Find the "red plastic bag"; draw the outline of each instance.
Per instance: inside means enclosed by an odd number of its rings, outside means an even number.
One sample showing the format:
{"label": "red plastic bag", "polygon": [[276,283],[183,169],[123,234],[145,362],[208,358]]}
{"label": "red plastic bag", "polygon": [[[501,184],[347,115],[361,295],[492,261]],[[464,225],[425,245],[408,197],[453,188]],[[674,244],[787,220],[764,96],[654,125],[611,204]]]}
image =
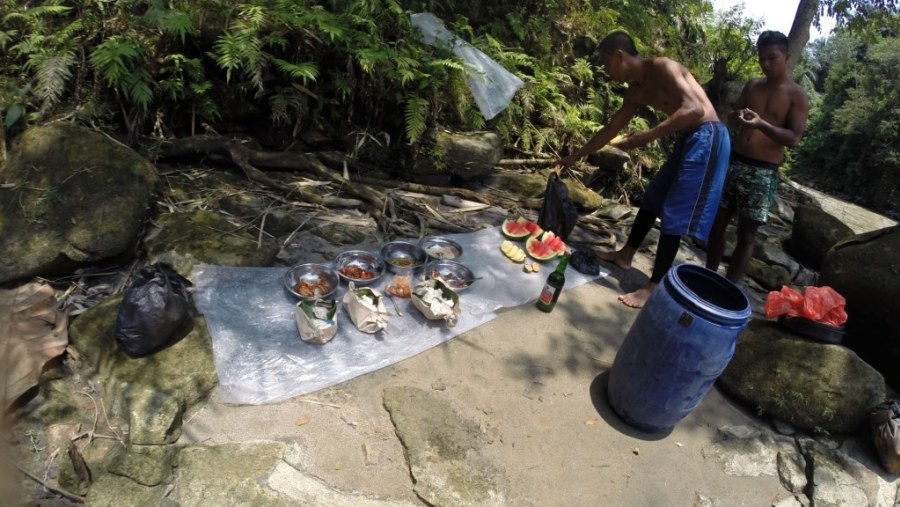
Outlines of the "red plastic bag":
{"label": "red plastic bag", "polygon": [[810,286],[805,289],[805,298],[802,311],[804,317],[819,322],[839,327],[845,323],[847,319],[847,315],[844,309],[847,300],[832,288],[827,286],[821,287]]}
{"label": "red plastic bag", "polygon": [[787,286],[782,286],[781,291],[770,291],[767,298],[764,308],[767,319],[773,319],[781,315],[796,316],[800,316],[804,297],[800,292]]}
{"label": "red plastic bag", "polygon": [[805,288],[804,294],[787,286],[783,286],[780,291],[771,291],[768,296],[764,307],[767,319],[773,319],[782,315],[786,315],[790,317],[802,317],[814,321],[838,327],[842,326],[847,320],[847,315],[845,309],[846,299],[829,286],[820,287],[810,286]]}

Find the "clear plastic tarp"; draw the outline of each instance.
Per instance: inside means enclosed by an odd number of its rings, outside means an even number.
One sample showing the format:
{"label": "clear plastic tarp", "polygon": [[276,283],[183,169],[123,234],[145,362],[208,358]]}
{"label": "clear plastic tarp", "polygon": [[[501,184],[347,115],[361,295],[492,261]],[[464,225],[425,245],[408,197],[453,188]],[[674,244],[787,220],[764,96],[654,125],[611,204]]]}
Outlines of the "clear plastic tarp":
{"label": "clear plastic tarp", "polygon": [[[493,319],[500,308],[518,306],[535,300],[555,263],[544,264],[538,274],[524,273],[521,264],[514,264],[500,252],[499,245],[503,239],[499,226],[475,232],[447,236],[463,246],[463,256],[457,260],[470,268],[479,279],[470,287],[459,292],[462,312],[455,327],[447,328],[442,321],[427,320],[407,299],[393,298],[403,316],[398,316],[390,300],[385,303],[391,317],[386,330],[375,334],[362,333],[355,328],[339,302],[348,288],[343,283],[336,295],[338,302],[338,333],[327,344],[312,344],[301,341],[295,318],[296,298],[284,289],[283,278],[287,267],[264,268],[199,265],[194,268],[195,291],[193,296],[197,307],[204,316],[211,336],[221,395],[226,402],[241,404],[266,404],[317,391],[409,358]],[[566,288],[572,288],[596,278],[582,274],[570,268],[566,273]],[[383,292],[392,275],[387,273],[374,287]]]}
{"label": "clear plastic tarp", "polygon": [[433,46],[438,41],[449,47],[451,51],[467,63],[466,81],[481,112],[486,120],[490,120],[506,108],[514,95],[524,84],[520,78],[508,71],[504,67],[484,53],[461,39],[445,28],[441,21],[430,13],[424,12],[410,15],[412,24],[420,29],[423,35],[423,42]]}

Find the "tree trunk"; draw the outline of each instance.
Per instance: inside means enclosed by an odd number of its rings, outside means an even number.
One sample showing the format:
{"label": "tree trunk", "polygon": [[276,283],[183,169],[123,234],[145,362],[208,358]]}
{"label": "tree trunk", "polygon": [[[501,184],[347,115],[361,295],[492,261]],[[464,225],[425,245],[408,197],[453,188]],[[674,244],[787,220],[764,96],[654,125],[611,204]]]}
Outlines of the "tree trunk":
{"label": "tree trunk", "polygon": [[810,38],[810,27],[818,11],[820,2],[819,0],[800,0],[788,38],[789,50],[790,58],[788,62],[789,73],[793,70],[797,62],[801,59],[804,49]]}
{"label": "tree trunk", "polygon": [[4,116],[2,111],[0,111],[0,167],[4,166],[6,159],[6,148],[5,133]]}

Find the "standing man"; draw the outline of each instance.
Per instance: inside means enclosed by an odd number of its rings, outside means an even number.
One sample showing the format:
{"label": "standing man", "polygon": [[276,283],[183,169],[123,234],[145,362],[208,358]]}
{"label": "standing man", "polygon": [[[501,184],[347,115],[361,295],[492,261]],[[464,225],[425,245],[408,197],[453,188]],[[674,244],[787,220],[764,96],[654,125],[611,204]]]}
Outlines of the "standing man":
{"label": "standing man", "polygon": [[737,241],[726,275],[729,280],[736,283],[741,279],[753,254],[757,229],[767,221],[768,214],[773,204],[778,182],[778,169],[784,158],[785,147],[796,147],[804,133],[809,112],[809,102],[803,89],[792,81],[788,73],[788,39],[782,32],[766,31],[758,36],[757,47],[760,67],[765,77],[751,79],[745,84],[736,109],[729,114],[728,121],[736,130],[731,162],[718,212],[708,243],[706,268],[717,270],[725,251],[725,232],[733,214],[738,213]]}
{"label": "standing man", "polygon": [[716,112],[699,83],[683,65],[665,57],[645,59],[638,55],[633,39],[624,32],[615,32],[605,37],[599,47],[601,61],[611,79],[629,84],[621,108],[612,116],[611,120],[582,147],[557,163],[565,167],[608,144],[620,130],[624,129],[642,106],[649,106],[668,115],[666,119],[649,130],[628,132],[615,146],[624,150],[640,147],[656,139],[678,133],[680,138],[674,151],[655,177],[646,192],[626,244],[616,252],[599,252],[600,258],[613,263],[625,270],[630,269],[633,258],[658,216],[661,220],[661,232],[652,274],[648,283],[634,292],[619,296],[619,300],[630,307],[641,308],[674,262],[682,237],[685,233],[705,241],[715,217],[730,151],[730,140],[727,129],[718,119]]}

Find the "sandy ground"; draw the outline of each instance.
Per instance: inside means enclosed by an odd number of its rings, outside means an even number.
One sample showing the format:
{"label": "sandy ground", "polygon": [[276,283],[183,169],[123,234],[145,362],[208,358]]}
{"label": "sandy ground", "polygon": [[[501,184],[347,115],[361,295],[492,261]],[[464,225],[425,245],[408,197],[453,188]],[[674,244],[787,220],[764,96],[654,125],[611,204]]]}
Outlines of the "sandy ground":
{"label": "sandy ground", "polygon": [[789,495],[775,476],[735,477],[724,474],[722,463],[703,458],[701,450],[716,440],[716,429],[725,425],[761,425],[765,424],[713,388],[697,408],[668,433],[646,434],[629,427],[616,416],[606,400],[607,372],[638,311],[624,307],[615,296],[644,284],[650,263],[643,254],[630,272],[614,269],[609,277],[564,292],[552,314],[539,313],[531,304],[504,311],[497,319],[405,361],[311,395],[265,406],[236,406],[223,404],[214,392],[211,402],[194,414],[188,414],[180,444],[212,444],[260,439],[299,442],[305,450],[305,470],[338,490],[363,493],[380,498],[418,502],[403,451],[381,399],[387,386],[411,385],[445,398],[462,417],[478,422],[490,442],[481,452],[507,474],[510,506],[585,506],[608,505],[637,506],[765,506]]}

